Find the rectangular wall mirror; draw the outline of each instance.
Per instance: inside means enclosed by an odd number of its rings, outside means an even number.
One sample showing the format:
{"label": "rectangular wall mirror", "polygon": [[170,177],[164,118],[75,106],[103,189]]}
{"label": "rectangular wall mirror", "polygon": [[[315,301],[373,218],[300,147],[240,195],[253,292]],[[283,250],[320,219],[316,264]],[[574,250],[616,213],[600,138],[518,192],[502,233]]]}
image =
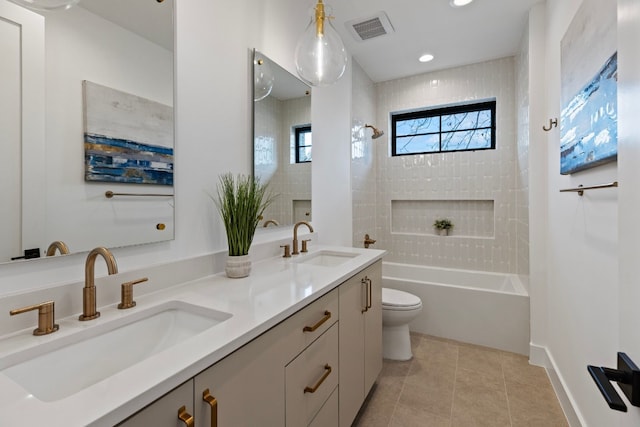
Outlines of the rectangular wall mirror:
{"label": "rectangular wall mirror", "polygon": [[274,202],[265,212],[259,227],[278,227],[292,224],[302,220],[311,221],[311,175],[312,153],[311,98],[311,88],[259,51],[254,51],[253,60],[254,74],[253,107],[253,173],[264,182],[268,182],[270,190],[279,195]]}
{"label": "rectangular wall mirror", "polygon": [[[0,186],[0,197],[10,202],[3,207],[0,235],[9,237],[0,239],[0,263],[9,262],[31,250],[37,250],[42,258],[53,241],[64,242],[70,253],[85,252],[97,246],[117,247],[172,240],[174,236],[174,189],[171,180],[148,180],[151,170],[163,169],[161,175],[172,176],[174,139],[173,113],[174,97],[174,0],[155,1],[139,0],[85,0],[67,10],[51,12],[34,12],[7,1],[0,0],[0,30],[4,39],[14,44],[2,55],[15,61],[10,67],[0,67],[1,80],[12,82],[2,85],[14,89],[1,108],[15,118],[14,123],[28,123],[32,116],[20,102],[41,103],[43,114],[30,129],[38,129],[39,136],[25,139],[24,128],[9,128],[7,121],[0,121],[0,133],[3,141],[10,141],[6,152],[13,157],[2,162],[16,167],[0,173],[0,181],[12,183]],[[137,117],[152,117],[147,124],[145,119],[123,123],[114,116],[108,118],[102,109],[91,109],[82,89],[85,81],[119,96],[102,101],[113,110],[125,111]],[[95,151],[89,154],[85,123],[92,110],[100,114],[98,133],[117,139],[117,143],[101,148],[102,163],[95,161]],[[13,71],[30,67],[44,76],[44,87],[31,87],[28,72],[17,73]],[[92,164],[107,180],[85,180],[86,164]],[[160,106],[162,119],[148,104]],[[115,197],[107,198],[107,191],[115,193]],[[22,42],[32,37],[32,44]],[[31,58],[29,64],[20,58]]]}

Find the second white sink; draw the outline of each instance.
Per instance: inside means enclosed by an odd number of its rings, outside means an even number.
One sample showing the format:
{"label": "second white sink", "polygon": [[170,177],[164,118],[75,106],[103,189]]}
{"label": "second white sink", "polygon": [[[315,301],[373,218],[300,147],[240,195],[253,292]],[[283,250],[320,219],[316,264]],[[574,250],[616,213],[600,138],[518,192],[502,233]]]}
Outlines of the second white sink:
{"label": "second white sink", "polygon": [[296,261],[302,263],[314,265],[318,265],[328,267],[334,267],[342,264],[357,256],[359,254],[350,253],[346,252],[330,251],[321,251],[304,256]]}
{"label": "second white sink", "polygon": [[173,301],[118,319],[88,329],[72,336],[64,337],[23,352],[9,356],[0,361],[0,367],[10,366],[0,372],[17,383],[39,400],[48,402],[62,399],[117,373],[151,356],[186,340],[230,318],[231,314],[208,309],[179,301]]}

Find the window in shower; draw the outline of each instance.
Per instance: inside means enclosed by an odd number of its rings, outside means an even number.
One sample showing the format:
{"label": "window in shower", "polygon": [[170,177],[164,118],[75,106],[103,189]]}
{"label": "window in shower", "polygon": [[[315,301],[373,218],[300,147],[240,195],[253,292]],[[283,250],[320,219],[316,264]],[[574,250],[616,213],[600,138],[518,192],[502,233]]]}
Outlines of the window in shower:
{"label": "window in shower", "polygon": [[295,163],[303,163],[312,161],[312,138],[311,125],[305,126],[294,127],[295,137]]}
{"label": "window in shower", "polygon": [[417,154],[495,149],[495,115],[496,101],[485,102],[436,108],[410,112],[392,114],[392,156]]}

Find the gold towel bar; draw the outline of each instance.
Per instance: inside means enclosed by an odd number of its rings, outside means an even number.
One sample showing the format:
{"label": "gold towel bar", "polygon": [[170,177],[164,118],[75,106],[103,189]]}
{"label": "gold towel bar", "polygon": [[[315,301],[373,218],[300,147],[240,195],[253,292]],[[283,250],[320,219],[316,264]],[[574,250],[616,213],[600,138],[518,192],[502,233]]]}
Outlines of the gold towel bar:
{"label": "gold towel bar", "polygon": [[108,198],[112,198],[116,196],[126,196],[147,197],[172,197],[175,195],[171,194],[154,194],[132,193],[116,193],[112,191],[106,191],[105,193],[105,197]]}
{"label": "gold towel bar", "polygon": [[585,190],[598,189],[616,187],[618,187],[618,183],[619,182],[615,181],[610,183],[591,186],[585,187],[581,185],[579,187],[567,189],[562,189],[558,191],[562,192],[577,192],[579,196],[583,196]]}

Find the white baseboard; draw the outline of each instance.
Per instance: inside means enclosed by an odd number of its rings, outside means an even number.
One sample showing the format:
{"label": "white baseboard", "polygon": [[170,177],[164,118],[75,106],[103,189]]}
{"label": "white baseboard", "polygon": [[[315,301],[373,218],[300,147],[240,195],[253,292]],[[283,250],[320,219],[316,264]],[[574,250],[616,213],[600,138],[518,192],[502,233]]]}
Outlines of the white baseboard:
{"label": "white baseboard", "polygon": [[582,427],[587,425],[577,408],[574,400],[565,385],[564,381],[556,368],[556,363],[546,347],[530,344],[530,353],[529,360],[531,364],[545,368],[546,371],[560,404],[569,424],[572,427]]}

